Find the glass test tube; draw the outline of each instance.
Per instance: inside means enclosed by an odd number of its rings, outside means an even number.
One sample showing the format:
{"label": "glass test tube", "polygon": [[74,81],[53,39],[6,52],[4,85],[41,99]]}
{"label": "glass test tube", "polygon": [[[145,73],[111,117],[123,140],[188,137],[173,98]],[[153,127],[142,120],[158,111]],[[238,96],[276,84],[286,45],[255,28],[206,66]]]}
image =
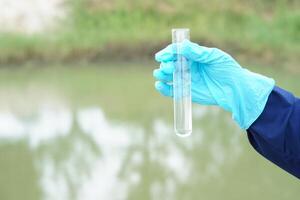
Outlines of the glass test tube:
{"label": "glass test tube", "polygon": [[186,39],[189,39],[189,29],[172,29],[172,41],[175,47],[174,47],[177,53],[177,58],[175,62],[175,69],[173,75],[173,93],[174,115],[174,126],[175,132],[178,136],[185,137],[190,135],[192,131],[192,117],[191,86],[191,76],[190,67],[187,60],[184,56],[180,55],[181,47],[181,42]]}

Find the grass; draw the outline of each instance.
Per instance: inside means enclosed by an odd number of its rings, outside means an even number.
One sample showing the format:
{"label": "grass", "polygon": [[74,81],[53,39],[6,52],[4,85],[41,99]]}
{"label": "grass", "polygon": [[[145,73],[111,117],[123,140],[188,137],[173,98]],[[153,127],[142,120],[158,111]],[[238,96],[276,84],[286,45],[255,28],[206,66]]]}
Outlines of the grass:
{"label": "grass", "polygon": [[0,34],[0,64],[19,63],[30,60],[47,61],[64,61],[85,60],[92,61],[118,59],[132,59],[151,58],[155,52],[170,41],[170,29],[174,27],[187,27],[191,29],[192,40],[205,45],[211,45],[219,47],[248,60],[261,60],[271,65],[282,65],[287,63],[295,66],[299,61],[300,43],[299,39],[300,23],[299,2],[294,0],[287,1],[281,0],[271,1],[267,0],[261,1],[230,0],[224,1],[213,0],[208,2],[203,0],[198,1],[194,0],[180,1],[171,0],[162,2],[157,0],[150,1],[124,0],[107,1],[93,0],[74,0],[68,2],[71,9],[70,17],[62,22],[59,28],[45,33],[33,35],[5,34]]}

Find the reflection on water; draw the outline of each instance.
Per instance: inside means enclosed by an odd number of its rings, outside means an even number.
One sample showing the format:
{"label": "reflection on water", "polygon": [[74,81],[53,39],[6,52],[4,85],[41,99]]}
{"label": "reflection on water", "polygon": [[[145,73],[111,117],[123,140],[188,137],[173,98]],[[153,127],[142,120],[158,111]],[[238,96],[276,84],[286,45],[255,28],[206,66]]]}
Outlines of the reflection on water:
{"label": "reflection on water", "polygon": [[[153,120],[151,127],[142,127],[136,124],[112,121],[107,118],[100,107],[95,106],[78,109],[74,111],[62,106],[41,106],[34,114],[22,115],[8,111],[0,111],[0,136],[2,143],[11,142],[26,141],[34,158],[34,165],[38,172],[39,179],[38,181],[43,199],[54,199],[58,200],[73,199],[132,199],[136,198],[153,199],[175,199],[179,195],[178,191],[185,186],[195,187],[195,180],[198,188],[212,177],[221,176],[221,171],[224,166],[236,162],[240,155],[241,149],[238,134],[234,134],[227,140],[222,140],[219,136],[213,135],[208,136],[203,133],[206,131],[196,126],[191,137],[183,139],[177,138],[173,132],[173,126],[158,118]],[[194,111],[194,118],[200,120],[209,115],[211,119],[218,121],[219,109],[198,107]]]}
{"label": "reflection on water", "polygon": [[0,112],[0,135],[1,139],[7,139],[12,140],[25,138],[28,139],[31,148],[35,148],[43,143],[55,138],[60,135],[66,135],[69,133],[72,126],[72,114],[69,110],[62,108],[55,109],[46,107],[44,107],[39,110],[34,117],[28,117],[24,118],[18,117],[13,113],[8,111],[4,112]]}

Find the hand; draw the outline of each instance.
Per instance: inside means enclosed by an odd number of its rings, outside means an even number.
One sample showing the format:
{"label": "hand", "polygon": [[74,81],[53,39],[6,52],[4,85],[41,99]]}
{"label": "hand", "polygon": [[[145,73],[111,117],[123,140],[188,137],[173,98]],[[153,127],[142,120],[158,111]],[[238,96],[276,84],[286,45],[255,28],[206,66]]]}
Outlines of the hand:
{"label": "hand", "polygon": [[[274,80],[258,74],[249,71],[243,68],[228,54],[216,48],[210,48],[204,47],[186,40],[181,44],[182,46],[180,54],[188,59],[191,70],[192,84],[192,101],[196,103],[207,105],[218,105],[228,111],[232,112],[233,118],[237,121],[241,128],[246,129],[253,123],[263,110],[266,103],[267,99],[275,84]],[[159,69],[154,70],[153,75],[158,80],[155,84],[155,88],[162,94],[166,96],[172,96],[173,94],[172,79],[173,81],[174,62],[176,59],[176,54],[174,44],[172,44],[160,51],[155,55],[155,59],[162,64]]]}

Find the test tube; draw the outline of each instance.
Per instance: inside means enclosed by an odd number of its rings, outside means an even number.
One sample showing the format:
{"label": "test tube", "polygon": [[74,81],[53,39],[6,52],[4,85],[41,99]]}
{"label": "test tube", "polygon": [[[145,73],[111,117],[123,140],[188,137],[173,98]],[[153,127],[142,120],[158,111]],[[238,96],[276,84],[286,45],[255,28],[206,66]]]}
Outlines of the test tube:
{"label": "test tube", "polygon": [[176,52],[175,69],[173,73],[173,93],[174,115],[174,129],[176,134],[181,137],[185,137],[190,135],[192,131],[192,117],[191,86],[191,76],[190,67],[187,60],[181,53],[181,44],[185,39],[189,39],[189,29],[183,28],[178,29],[172,29],[172,42],[174,46]]}

